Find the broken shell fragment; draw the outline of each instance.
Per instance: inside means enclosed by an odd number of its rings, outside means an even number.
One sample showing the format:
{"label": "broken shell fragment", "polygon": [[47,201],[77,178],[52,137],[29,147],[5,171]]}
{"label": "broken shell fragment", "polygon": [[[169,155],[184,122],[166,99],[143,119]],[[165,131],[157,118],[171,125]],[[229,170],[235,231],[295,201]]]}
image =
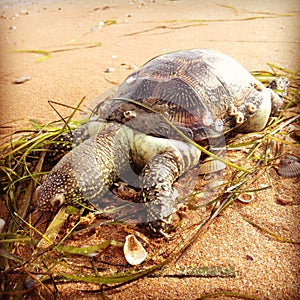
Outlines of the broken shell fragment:
{"label": "broken shell fragment", "polygon": [[254,196],[253,193],[245,192],[243,193],[241,193],[237,198],[240,202],[247,203],[249,203],[253,201],[254,200]]}
{"label": "broken shell fragment", "polygon": [[201,163],[199,169],[199,173],[200,175],[204,175],[218,172],[226,168],[226,164],[220,161],[210,157],[208,157]]}
{"label": "broken shell fragment", "polygon": [[21,84],[27,81],[31,80],[31,77],[26,75],[27,76],[23,76],[16,79],[14,81],[15,84]]}
{"label": "broken shell fragment", "polygon": [[222,132],[224,128],[224,124],[222,120],[220,119],[216,119],[215,123],[214,126],[215,124],[215,128],[218,132]]}
{"label": "broken shell fragment", "polygon": [[208,186],[208,188],[212,190],[220,187],[224,184],[224,181],[222,180],[213,180],[209,182],[207,186]]}
{"label": "broken shell fragment", "polygon": [[277,79],[271,80],[267,86],[269,88],[273,90],[276,90],[276,93],[281,96],[286,96],[287,94],[288,89],[290,85],[290,82],[288,78],[284,77],[278,77]]}
{"label": "broken shell fragment", "polygon": [[115,68],[111,67],[107,67],[104,72],[106,73],[110,73],[115,72]]}
{"label": "broken shell fragment", "polygon": [[285,177],[296,177],[300,176],[300,160],[298,157],[290,155],[288,155],[283,159],[281,160],[278,166],[278,174]]}
{"label": "broken shell fragment", "polygon": [[136,265],[140,264],[145,260],[147,256],[147,252],[146,251],[142,245],[136,238],[133,234],[126,236],[126,238],[123,249],[125,257],[128,263],[132,265]]}

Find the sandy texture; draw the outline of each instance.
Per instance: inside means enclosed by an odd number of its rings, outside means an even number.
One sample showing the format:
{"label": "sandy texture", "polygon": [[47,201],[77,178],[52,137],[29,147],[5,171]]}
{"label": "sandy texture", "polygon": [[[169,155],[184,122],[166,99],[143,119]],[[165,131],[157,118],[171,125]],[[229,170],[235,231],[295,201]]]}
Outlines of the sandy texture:
{"label": "sandy texture", "polygon": [[[249,70],[267,69],[266,63],[270,62],[295,70],[300,68],[299,33],[299,0],[213,1],[86,1],[82,0],[66,1],[5,1],[0,2],[0,43],[1,80],[0,84],[1,124],[14,120],[3,132],[22,125],[26,119],[31,118],[42,122],[55,120],[59,118],[46,102],[51,100],[74,106],[85,96],[85,107],[98,95],[122,82],[135,66],[140,65],[156,55],[178,49],[199,48],[212,48],[233,56]],[[274,184],[272,192],[256,193],[254,203],[247,205],[234,205],[219,217],[206,234],[187,251],[176,264],[207,266],[221,265],[236,267],[237,278],[144,278],[109,294],[106,299],[196,299],[204,294],[225,291],[247,294],[260,299],[300,299],[299,245],[280,242],[263,233],[245,221],[244,216],[288,239],[299,241],[299,179],[281,179],[275,171],[271,173]],[[100,42],[102,46],[77,50],[53,52],[50,58],[39,62],[34,61],[42,55],[11,52],[16,49],[28,49],[59,50],[73,48],[66,44],[77,38],[76,43],[89,43]],[[76,284],[58,286],[60,293],[57,299],[101,299],[100,294],[80,294],[77,289],[88,289],[89,285]],[[31,80],[17,85],[12,82],[22,76],[30,76]],[[281,205],[278,201],[288,195],[290,205]],[[60,112],[66,115],[71,111],[58,106]],[[116,24],[100,25],[107,20],[115,20]],[[268,179],[262,176],[259,184],[266,184]],[[114,72],[105,73],[106,68],[114,68]],[[203,20],[204,22],[191,22],[191,20]]]}
{"label": "sandy texture", "polygon": [[[6,1],[1,1],[2,18],[0,19],[1,31],[1,96],[1,123],[13,120],[32,118],[47,121],[57,117],[46,101],[51,100],[75,106],[82,97],[86,97],[87,104],[95,97],[114,85],[110,82],[120,83],[132,70],[122,63],[139,66],[154,56],[173,50],[192,48],[212,48],[233,56],[249,70],[267,69],[266,63],[270,62],[296,70],[300,67],[299,40],[299,18],[297,12],[299,1],[251,1],[246,3],[231,1],[225,4],[234,7],[237,11],[213,2],[199,1],[117,1],[83,1],[77,0],[72,2],[68,1],[37,1],[32,3],[28,1],[9,1],[17,4],[5,5]],[[75,39],[80,43],[101,42],[102,46],[95,48],[53,53],[50,59],[38,63],[34,60],[41,56],[36,54],[12,53],[16,49],[31,49],[56,50],[68,48],[65,44]],[[24,84],[18,85],[11,84],[15,79],[28,74],[32,79]],[[96,28],[98,23],[107,20],[116,20],[118,24]],[[189,20],[208,20],[202,24],[187,22]],[[116,71],[108,74],[104,72],[109,67],[113,67]],[[183,20],[180,24],[169,22],[172,20]],[[242,20],[250,17],[259,18],[252,20]],[[270,13],[283,15],[282,16],[270,15]]]}

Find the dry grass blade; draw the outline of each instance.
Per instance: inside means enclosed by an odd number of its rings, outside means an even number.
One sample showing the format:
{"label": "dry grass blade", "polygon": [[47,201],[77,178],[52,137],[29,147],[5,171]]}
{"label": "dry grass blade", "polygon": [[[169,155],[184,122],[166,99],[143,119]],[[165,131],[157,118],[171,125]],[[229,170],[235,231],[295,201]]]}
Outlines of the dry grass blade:
{"label": "dry grass blade", "polygon": [[[22,259],[21,259],[15,255],[14,255],[11,253],[0,248],[0,257],[10,260],[11,260],[18,263],[22,262]],[[11,242],[12,242],[12,240],[8,241]],[[20,240],[23,241],[23,240],[24,239]]]}
{"label": "dry grass blade", "polygon": [[101,250],[105,249],[107,247],[112,244],[112,241],[106,240],[108,241],[105,241],[100,244],[95,245],[91,246],[79,247],[75,247],[67,245],[61,245],[56,247],[56,250],[69,254],[80,255],[87,256],[91,257],[96,256],[98,251]]}
{"label": "dry grass blade", "polygon": [[157,277],[178,277],[182,278],[187,277],[235,277],[236,275],[235,268],[231,267],[210,266],[206,266],[202,267],[202,266],[189,265],[187,266],[179,266],[162,268],[159,272],[157,272],[152,276]]}
{"label": "dry grass blade", "polygon": [[47,59],[51,57],[51,51],[44,50],[38,49],[17,49],[15,50],[14,51],[14,52],[23,53],[27,53],[38,54],[43,55],[43,56],[37,59],[36,58],[36,62],[39,62]]}
{"label": "dry grass blade", "polygon": [[108,19],[110,20],[105,20],[107,21],[97,23],[96,25],[91,28],[91,30],[87,31],[77,38],[72,39],[67,42],[66,45],[73,45],[79,40],[88,35],[93,33],[96,29],[108,26],[117,24],[117,20],[113,19]]}
{"label": "dry grass blade", "polygon": [[256,16],[240,18],[228,19],[182,19],[166,20],[163,22],[170,23],[200,23],[221,22],[227,22],[231,21],[235,22],[244,21],[248,21],[260,19],[272,18],[285,17],[289,17],[293,15],[289,14],[276,14],[272,13],[264,16]]}
{"label": "dry grass blade", "polygon": [[231,292],[219,292],[217,293],[213,293],[207,294],[199,298],[198,299],[198,300],[216,298],[214,297],[219,298],[221,296],[225,296],[227,299],[227,297],[240,299],[253,300],[259,300],[259,298],[251,296],[244,294],[237,293]]}
{"label": "dry grass blade", "polygon": [[238,12],[237,8],[236,8],[233,6],[220,3],[219,2],[218,6],[226,8],[232,10],[237,16]]}
{"label": "dry grass blade", "polygon": [[66,212],[66,207],[62,207],[56,215],[48,227],[45,233],[43,234],[40,233],[42,240],[38,243],[37,248],[45,248],[54,243],[55,240],[64,223],[67,219],[69,215]]}
{"label": "dry grass blade", "polygon": [[147,29],[131,33],[125,34],[123,35],[126,36],[131,36],[138,35],[146,33],[155,31],[161,29],[165,29],[176,30],[181,29],[198,26],[205,25],[207,25],[203,22],[196,23],[181,25],[172,25],[174,26],[166,25],[160,25]]}
{"label": "dry grass blade", "polygon": [[[261,19],[274,18],[285,17],[289,17],[293,15],[289,14],[284,14],[268,13],[264,13],[264,15],[262,16],[255,16],[240,18],[218,19],[176,19],[166,20],[160,21],[168,24],[172,23],[177,25],[170,26],[165,24],[152,27],[147,29],[126,34],[123,36],[132,36],[150,32],[161,29],[171,29],[169,30],[176,29],[174,30],[182,29],[190,27],[206,25],[210,23],[227,22],[234,22],[251,21]],[[218,4],[221,6],[232,9],[237,15],[237,11],[234,7],[226,5]],[[184,24],[186,25],[181,25]]]}
{"label": "dry grass blade", "polygon": [[68,47],[61,47],[57,49],[52,50],[32,49],[18,49],[14,50],[14,52],[23,53],[28,53],[39,54],[44,55],[36,60],[36,62],[40,62],[45,60],[51,57],[51,54],[54,53],[70,51],[99,47],[101,46],[101,43],[99,42],[93,42],[91,43],[81,43],[69,45]]}
{"label": "dry grass blade", "polygon": [[285,243],[298,244],[300,244],[300,241],[293,241],[289,239],[282,237],[271,231],[259,225],[245,217],[243,217],[244,220],[253,226],[257,228],[263,232],[271,236],[277,240]]}

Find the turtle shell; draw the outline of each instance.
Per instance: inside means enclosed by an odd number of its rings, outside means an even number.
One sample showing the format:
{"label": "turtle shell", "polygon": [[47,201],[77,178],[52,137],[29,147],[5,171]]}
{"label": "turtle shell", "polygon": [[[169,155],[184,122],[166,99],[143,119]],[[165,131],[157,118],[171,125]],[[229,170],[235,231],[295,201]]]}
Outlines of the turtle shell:
{"label": "turtle shell", "polygon": [[[168,129],[161,116],[165,116],[176,126],[192,137],[195,141],[199,142],[210,137],[217,137],[235,129],[242,132],[258,131],[264,128],[271,112],[272,95],[280,103],[279,97],[270,90],[266,88],[236,61],[228,56],[216,51],[203,49],[193,49],[174,52],[155,57],[133,73],[123,82],[111,100],[106,101],[97,107],[97,113],[109,120],[121,122],[150,134],[167,136]],[[151,107],[150,111],[144,107]],[[155,111],[160,114],[149,113]]]}

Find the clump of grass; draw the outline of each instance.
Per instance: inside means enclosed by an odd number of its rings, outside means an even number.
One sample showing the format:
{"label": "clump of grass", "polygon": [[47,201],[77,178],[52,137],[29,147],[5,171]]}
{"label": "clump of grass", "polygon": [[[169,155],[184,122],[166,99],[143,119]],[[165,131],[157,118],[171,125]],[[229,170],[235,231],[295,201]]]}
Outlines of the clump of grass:
{"label": "clump of grass", "polygon": [[[32,220],[31,207],[33,195],[36,185],[40,183],[40,177],[48,173],[45,169],[45,157],[52,146],[61,144],[61,138],[83,124],[87,120],[74,121],[73,116],[79,108],[80,103],[67,120],[41,125],[31,121],[31,128],[19,131],[12,135],[9,141],[0,146],[0,156],[1,160],[0,169],[1,199],[8,209],[7,225],[4,233],[0,233],[1,248],[0,253],[1,270],[0,277],[4,278],[1,288],[3,293],[7,295],[20,295],[35,289],[39,295],[45,295],[57,292],[57,284],[65,282],[73,282],[78,281],[99,284],[99,291],[103,293],[143,277],[151,275],[182,255],[193,243],[200,236],[208,230],[210,224],[215,221],[216,217],[238,198],[239,194],[246,191],[251,191],[251,186],[261,173],[271,167],[275,159],[281,155],[281,148],[273,145],[281,144],[283,139],[278,138],[276,134],[283,131],[286,126],[298,118],[286,119],[281,115],[262,132],[256,134],[254,140],[249,133],[249,139],[242,143],[232,142],[231,147],[246,146],[250,149],[246,158],[255,163],[250,170],[236,167],[231,180],[227,181],[224,193],[215,197],[209,204],[214,204],[211,213],[203,220],[182,229],[173,242],[167,243],[158,250],[142,265],[131,268],[98,259],[96,255],[104,249],[111,247],[115,249],[122,247],[122,242],[114,239],[103,239],[96,244],[88,245],[84,247],[74,246],[64,242],[72,240],[73,234],[82,221],[79,210],[69,213],[64,210],[58,213],[44,234],[38,230]],[[273,72],[253,72],[263,83],[283,75],[289,77],[291,81],[290,93],[286,100],[288,108],[294,105],[299,101],[299,73],[294,73],[270,64]],[[200,269],[195,270],[187,268],[183,271],[171,270],[172,276],[199,276]],[[74,225],[64,234],[57,238],[67,218],[75,218]],[[126,229],[126,225],[115,222],[107,222],[102,226],[120,226]],[[224,274],[235,275],[234,269],[228,269]],[[216,267],[215,271],[218,277],[224,271]],[[263,154],[258,157],[255,153],[264,148]],[[12,278],[17,279],[15,285],[9,284]]]}

